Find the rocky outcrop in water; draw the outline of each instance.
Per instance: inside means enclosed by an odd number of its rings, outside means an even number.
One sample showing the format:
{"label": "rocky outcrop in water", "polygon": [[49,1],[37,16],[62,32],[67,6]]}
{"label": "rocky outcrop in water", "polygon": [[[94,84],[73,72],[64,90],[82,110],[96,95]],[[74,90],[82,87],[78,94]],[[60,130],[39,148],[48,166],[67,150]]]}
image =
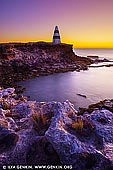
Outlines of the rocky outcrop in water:
{"label": "rocky outcrop in water", "polygon": [[99,111],[103,109],[106,109],[112,112],[113,112],[113,99],[105,99],[105,100],[98,102],[99,103],[89,105],[88,108],[79,108],[80,112],[79,110],[79,115],[81,115],[85,112],[88,113],[86,112],[91,113],[95,110],[99,110]]}
{"label": "rocky outcrop in water", "polygon": [[16,43],[0,44],[0,80],[1,78],[0,85],[1,85],[5,87],[10,87],[10,85],[13,82],[30,78],[41,75],[48,75],[48,74],[61,72],[78,70],[86,70],[88,67],[92,62],[92,60],[84,57],[80,57],[74,54],[72,45],[66,44],[55,44],[49,43],[40,42],[36,43]]}
{"label": "rocky outcrop in water", "polygon": [[[78,116],[78,112],[74,108],[72,104],[68,100],[62,103],[58,102],[45,102],[27,101],[25,97],[17,96],[14,92],[14,88],[10,88],[6,89],[0,90],[0,161],[0,165],[31,165],[42,164],[49,165],[47,164],[56,165],[71,165],[74,170],[90,170],[88,169],[97,170],[113,170],[113,112],[108,110],[108,108],[103,108],[97,109],[93,107],[92,113],[84,112],[83,115]],[[112,103],[109,103],[109,107],[113,107],[113,100]]]}

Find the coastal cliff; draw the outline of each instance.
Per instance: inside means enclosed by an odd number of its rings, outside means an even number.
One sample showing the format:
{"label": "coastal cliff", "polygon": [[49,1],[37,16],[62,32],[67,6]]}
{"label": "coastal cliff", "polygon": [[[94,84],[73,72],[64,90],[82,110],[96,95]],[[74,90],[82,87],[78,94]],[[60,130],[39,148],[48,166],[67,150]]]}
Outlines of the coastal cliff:
{"label": "coastal cliff", "polygon": [[0,78],[1,80],[0,85],[6,87],[10,87],[11,84],[16,81],[27,79],[38,76],[43,75],[48,75],[48,74],[61,72],[78,70],[84,70],[88,69],[88,67],[92,62],[93,61],[89,58],[81,57],[76,55],[73,51],[73,46],[69,44],[55,44],[43,42],[39,42],[35,43],[14,43],[0,44]]}
{"label": "coastal cliff", "polygon": [[54,165],[54,169],[58,169],[58,166],[63,168],[67,166],[69,169],[78,170],[90,170],[88,169],[97,170],[109,170],[113,169],[113,112],[109,111],[113,108],[113,100],[103,101],[101,108],[94,108],[99,105],[93,105],[91,113],[85,112],[81,115],[78,115],[78,113],[73,106],[68,100],[62,103],[58,102],[44,102],[28,101],[25,97],[15,94],[15,88],[9,88],[7,89],[1,89],[0,92],[0,166],[5,165],[6,169],[8,165],[18,166],[21,165],[31,165],[33,170],[34,165]]}

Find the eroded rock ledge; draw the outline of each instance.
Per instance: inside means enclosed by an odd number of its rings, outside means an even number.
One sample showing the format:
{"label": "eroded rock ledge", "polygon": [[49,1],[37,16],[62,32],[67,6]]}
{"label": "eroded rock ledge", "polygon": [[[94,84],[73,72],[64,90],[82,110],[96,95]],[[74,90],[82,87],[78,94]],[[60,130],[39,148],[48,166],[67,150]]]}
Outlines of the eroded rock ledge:
{"label": "eroded rock ledge", "polygon": [[0,44],[0,85],[6,87],[11,87],[12,83],[16,81],[27,79],[38,76],[42,75],[46,75],[54,73],[70,71],[78,70],[76,71],[82,70],[86,70],[91,63],[93,62],[90,58],[80,57],[76,55],[73,51],[73,46],[68,44],[55,44],[42,42],[38,42],[36,43],[16,43]]}
{"label": "eroded rock ledge", "polygon": [[[62,103],[58,102],[43,102],[29,101],[24,97],[15,95],[15,88],[10,88],[6,89],[0,90],[0,165],[15,164],[22,164],[26,165],[41,164],[63,165],[65,164],[72,165],[74,170],[90,170],[88,169],[97,170],[113,170],[113,113],[105,108],[93,109],[91,113],[86,112],[82,115],[78,116],[78,112],[74,109],[73,105],[68,101]],[[109,106],[113,107],[113,100],[109,101]]]}

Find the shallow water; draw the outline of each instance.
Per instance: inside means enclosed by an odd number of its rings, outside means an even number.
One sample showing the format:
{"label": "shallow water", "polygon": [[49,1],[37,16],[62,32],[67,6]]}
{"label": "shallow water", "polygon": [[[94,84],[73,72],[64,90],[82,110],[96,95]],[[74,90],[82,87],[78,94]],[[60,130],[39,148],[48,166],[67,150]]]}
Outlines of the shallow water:
{"label": "shallow water", "polygon": [[[87,71],[75,72],[77,71],[71,72],[53,74],[48,76],[39,77],[21,82],[19,84],[26,88],[25,92],[22,94],[29,96],[30,96],[30,100],[45,101],[53,101],[51,100],[58,101],[64,101],[67,99],[71,101],[74,105],[77,110],[80,107],[87,107],[89,104],[97,102],[106,98],[113,98],[113,89],[112,91],[113,85],[113,67],[103,67],[99,68],[91,68]],[[87,96],[87,98],[82,97],[77,95],[78,93],[83,94]]]}
{"label": "shallow water", "polygon": [[73,49],[76,54],[82,56],[94,55],[98,56],[102,58],[105,58],[113,60],[113,48],[75,48],[77,49]]}
{"label": "shallow water", "polygon": [[[19,83],[21,85],[26,88],[25,92],[22,94],[29,96],[30,96],[30,100],[43,101],[64,101],[67,99],[74,104],[75,108],[77,109],[80,107],[86,107],[90,104],[95,103],[101,100],[103,100],[109,98],[113,98],[113,67],[100,67],[98,68],[91,68],[90,67],[88,71],[82,71],[78,72],[74,71],[75,72],[58,73],[47,76],[38,77],[33,79],[24,81]],[[76,50],[77,54],[81,55],[80,54],[84,53],[85,56],[90,55],[97,55],[105,57],[110,56],[107,58],[113,59],[113,49],[90,49],[89,51],[85,49],[80,49]],[[86,98],[76,95],[79,93],[87,96]]]}

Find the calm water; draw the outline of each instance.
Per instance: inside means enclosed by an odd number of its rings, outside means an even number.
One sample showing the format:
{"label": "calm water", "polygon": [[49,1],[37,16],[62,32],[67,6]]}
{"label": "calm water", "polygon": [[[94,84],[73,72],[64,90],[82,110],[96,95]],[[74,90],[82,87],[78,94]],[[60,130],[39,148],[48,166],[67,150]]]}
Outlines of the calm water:
{"label": "calm water", "polygon": [[86,49],[82,48],[78,48],[74,49],[74,52],[77,54],[81,56],[96,55],[100,57],[109,59],[113,60],[113,48],[102,48],[104,49],[98,48],[84,48]]}
{"label": "calm water", "polygon": [[[22,94],[29,96],[30,96],[30,100],[45,101],[53,101],[51,100],[58,101],[64,101],[68,99],[73,103],[76,109],[80,107],[86,107],[90,104],[93,103],[109,98],[113,98],[113,89],[112,91],[113,85],[113,67],[102,67],[98,68],[91,68],[87,71],[75,72],[60,73],[54,74],[47,76],[39,77],[29,80],[18,83],[26,88],[26,91]],[[113,49],[107,49],[106,48],[107,52],[105,52],[105,49],[101,50],[99,54],[99,49],[97,49],[97,54],[95,48],[95,55],[99,55],[101,53],[105,58],[104,51],[106,55],[110,56],[111,59],[113,59]],[[92,48],[92,52],[85,49],[84,54],[88,56],[90,52],[93,56],[94,55],[93,50]],[[77,49],[76,51],[79,55],[83,53],[83,49]],[[77,95],[77,93],[83,94],[87,96],[87,98],[83,98],[83,97]],[[87,51],[87,55],[86,52],[86,50]]]}

